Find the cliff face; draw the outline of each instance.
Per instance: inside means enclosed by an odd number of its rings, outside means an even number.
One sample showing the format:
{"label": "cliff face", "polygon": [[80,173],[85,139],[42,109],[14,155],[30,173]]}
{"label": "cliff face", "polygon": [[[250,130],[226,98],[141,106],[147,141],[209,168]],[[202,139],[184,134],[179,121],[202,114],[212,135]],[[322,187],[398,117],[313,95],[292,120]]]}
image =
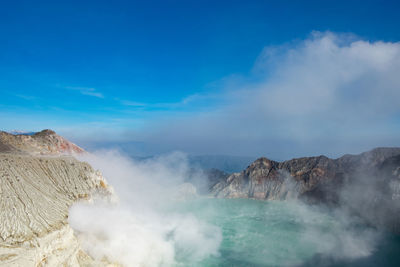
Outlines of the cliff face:
{"label": "cliff face", "polygon": [[248,168],[241,172],[232,174],[225,180],[215,185],[212,189],[212,193],[217,197],[234,197],[251,198],[273,200],[279,199],[280,200],[291,198],[296,198],[311,190],[321,183],[336,178],[339,174],[336,170],[334,161],[321,155],[320,157],[304,158],[295,159],[283,162],[278,162],[272,161],[266,158],[261,158],[252,163]]}
{"label": "cliff face", "polygon": [[281,162],[272,161],[265,158],[260,158],[254,162],[242,172],[232,174],[212,187],[211,194],[216,197],[227,198],[250,198],[270,200],[283,200],[299,198],[311,203],[321,203],[344,206],[365,219],[372,224],[379,226],[386,226],[400,233],[400,148],[378,148],[371,151],[356,155],[346,155],[337,159],[330,159],[324,156],[302,158]]}
{"label": "cliff face", "polygon": [[84,151],[51,131],[45,130],[32,136],[12,135],[2,132],[0,136],[2,153],[0,155],[0,266],[75,266],[93,264],[93,260],[82,251],[79,244],[67,222],[69,207],[75,202],[81,200],[88,200],[95,194],[111,197],[112,191],[100,173],[96,171],[88,164],[77,160],[71,156],[61,154],[66,153],[80,153]]}

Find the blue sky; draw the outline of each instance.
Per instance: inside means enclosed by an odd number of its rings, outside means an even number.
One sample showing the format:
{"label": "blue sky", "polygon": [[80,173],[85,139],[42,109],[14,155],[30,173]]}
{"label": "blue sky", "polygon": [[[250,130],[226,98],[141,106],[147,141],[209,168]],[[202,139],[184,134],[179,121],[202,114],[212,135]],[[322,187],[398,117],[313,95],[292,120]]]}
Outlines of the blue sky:
{"label": "blue sky", "polygon": [[[333,42],[342,47],[359,40],[373,44],[396,44],[400,39],[399,4],[395,1],[139,1],[7,1],[0,10],[0,122],[4,130],[38,130],[50,127],[82,144],[91,139],[110,142],[138,142],[154,148],[137,153],[155,153],[178,149],[195,154],[214,153],[257,155],[265,153],[278,157],[304,153],[329,153],[331,147],[323,145],[307,149],[311,142],[324,144],[340,138],[342,144],[336,153],[356,151],[377,145],[399,145],[398,111],[395,107],[369,123],[385,130],[375,134],[366,124],[358,127],[365,136],[360,144],[348,147],[354,138],[360,140],[357,130],[346,128],[340,132],[330,131],[332,125],[311,140],[303,141],[301,132],[286,136],[287,127],[274,121],[275,126],[269,129],[259,126],[272,123],[271,118],[261,118],[251,124],[248,119],[226,118],[226,113],[239,115],[251,105],[239,108],[237,96],[241,99],[267,83],[266,88],[271,88],[271,83],[280,74],[275,70],[292,66],[270,62],[287,57],[291,50],[304,52],[303,47],[310,40],[322,43],[323,37],[315,37],[316,32],[326,36],[333,32]],[[199,130],[192,132],[185,127],[194,128],[186,120],[203,122],[201,129],[215,129],[224,124],[219,121],[212,122],[218,115],[236,125],[249,123],[252,132],[234,130],[227,126],[214,133],[207,131],[199,136]],[[383,93],[389,98],[399,85],[396,79]],[[274,147],[254,136],[255,131],[273,141]],[[352,92],[347,98],[356,96],[356,103],[364,102],[362,95]],[[219,147],[222,141],[222,131],[226,134],[227,145]],[[167,129],[169,124],[179,129],[179,134]],[[366,81],[356,81],[355,86],[362,86]],[[391,60],[397,62],[396,54],[390,54]],[[368,70],[363,71],[376,73],[381,70]],[[379,115],[381,106],[374,107]],[[265,57],[270,61],[266,64],[262,63]],[[260,147],[257,142],[264,142],[265,146]],[[164,140],[165,136],[178,137]],[[302,127],[312,122],[302,122]],[[306,113],[302,119],[311,117]],[[292,146],[297,152],[289,151]],[[339,87],[348,88],[350,84]],[[361,62],[370,62],[368,58]]]}

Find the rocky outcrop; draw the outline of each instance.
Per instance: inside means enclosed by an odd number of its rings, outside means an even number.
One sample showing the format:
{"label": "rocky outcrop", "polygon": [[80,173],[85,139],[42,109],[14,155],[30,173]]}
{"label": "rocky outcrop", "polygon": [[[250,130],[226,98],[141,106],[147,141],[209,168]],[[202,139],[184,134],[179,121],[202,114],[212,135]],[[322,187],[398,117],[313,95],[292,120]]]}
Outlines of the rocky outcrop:
{"label": "rocky outcrop", "polygon": [[232,174],[212,187],[211,192],[215,197],[236,198],[246,198],[267,199],[271,200],[303,197],[320,200],[329,201],[335,201],[336,196],[332,194],[353,178],[361,175],[376,176],[380,174],[380,166],[392,157],[396,155],[400,155],[400,148],[378,148],[371,151],[363,153],[359,155],[346,155],[337,159],[331,159],[324,156],[298,158],[282,162],[278,162],[263,158],[258,159],[241,172]]}
{"label": "rocky outcrop", "polygon": [[0,249],[0,266],[59,266],[93,266],[94,260],[82,250],[79,243],[72,230],[68,225],[65,225],[60,228],[40,237],[36,237],[30,241],[27,241],[17,245],[7,245],[1,244]]}
{"label": "rocky outcrop", "polygon": [[319,184],[335,178],[338,174],[335,170],[335,166],[334,161],[323,156],[318,157],[295,159],[283,162],[278,162],[263,158],[258,159],[242,172],[232,174],[225,180],[217,184],[212,188],[212,192],[216,197],[235,198],[251,198],[273,200],[279,200],[291,198],[296,198],[311,190]]}
{"label": "rocky outcrop", "polygon": [[21,134],[11,134],[0,130],[0,152],[5,153],[27,153],[39,155],[52,155],[84,153],[84,150],[61,136],[57,135],[54,131],[46,129],[40,132],[35,133],[31,135]]}
{"label": "rocky outcrop", "polygon": [[331,159],[324,156],[300,158],[282,162],[278,162],[263,158],[258,159],[242,172],[232,174],[212,187],[211,194],[216,197],[225,198],[251,198],[269,200],[301,199],[309,203],[325,204],[344,207],[352,213],[358,215],[375,226],[388,228],[400,234],[400,148],[379,148],[357,155],[346,155],[337,159]]}
{"label": "rocky outcrop", "polygon": [[30,136],[12,135],[1,131],[0,136],[2,153],[0,155],[0,266],[101,266],[103,263],[96,262],[81,249],[80,245],[67,221],[69,207],[78,200],[90,200],[95,194],[107,198],[113,195],[112,189],[99,172],[94,170],[89,164],[77,160],[71,156],[61,154],[68,153],[82,153],[83,150],[48,129]]}

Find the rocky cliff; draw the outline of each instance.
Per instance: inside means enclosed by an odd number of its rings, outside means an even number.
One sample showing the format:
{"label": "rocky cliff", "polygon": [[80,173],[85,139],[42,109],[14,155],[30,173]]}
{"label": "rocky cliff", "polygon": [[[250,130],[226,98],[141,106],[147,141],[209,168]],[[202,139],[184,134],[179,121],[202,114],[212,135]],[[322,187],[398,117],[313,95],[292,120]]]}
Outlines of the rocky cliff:
{"label": "rocky cliff", "polygon": [[222,198],[250,198],[270,200],[302,199],[309,203],[320,203],[345,206],[375,225],[382,226],[387,226],[400,232],[400,148],[378,148],[358,155],[346,155],[337,159],[331,159],[324,156],[299,158],[282,162],[278,162],[263,158],[258,159],[241,172],[232,174],[213,186],[210,191],[213,196]]}
{"label": "rocky cliff", "polygon": [[90,165],[65,154],[82,153],[82,149],[66,140],[52,131],[46,130],[31,136],[23,135],[13,135],[1,131],[0,135],[0,266],[98,266],[102,263],[96,263],[83,251],[67,222],[69,207],[75,202],[81,200],[88,200],[94,195],[110,196],[112,191],[101,174],[93,169]]}
{"label": "rocky cliff", "polygon": [[214,196],[219,197],[233,198],[238,197],[275,200],[278,199],[299,198],[297,197],[319,198],[324,196],[318,196],[318,191],[327,191],[330,186],[338,187],[349,181],[356,179],[357,176],[378,176],[382,174],[381,167],[388,165],[388,162],[393,162],[394,157],[400,155],[400,148],[376,148],[376,149],[357,155],[346,155],[337,159],[331,159],[324,156],[299,158],[281,162],[272,161],[266,158],[260,158],[255,161],[243,171],[238,173],[234,173],[224,179],[212,187],[211,191]]}

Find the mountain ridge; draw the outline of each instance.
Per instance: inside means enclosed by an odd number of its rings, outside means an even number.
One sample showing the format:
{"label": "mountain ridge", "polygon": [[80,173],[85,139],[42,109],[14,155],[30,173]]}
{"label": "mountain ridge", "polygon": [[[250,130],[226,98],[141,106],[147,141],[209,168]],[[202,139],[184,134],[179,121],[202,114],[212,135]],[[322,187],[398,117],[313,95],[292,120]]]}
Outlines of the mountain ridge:
{"label": "mountain ridge", "polygon": [[[375,167],[380,164],[385,160],[393,156],[400,155],[400,147],[379,147],[368,151],[353,155],[347,154],[335,159],[332,159],[322,155],[311,157],[307,157],[295,158],[280,162],[263,157],[257,159],[241,172],[234,173],[227,177],[227,180],[232,180],[231,176],[239,177],[237,176],[242,175],[248,178],[255,175],[259,182],[268,178],[274,179],[278,175],[277,170],[285,171],[293,178],[298,181],[301,180],[309,182],[325,178],[329,179],[334,177],[333,168],[339,174],[350,169],[354,170],[360,168]],[[217,193],[218,188],[214,188],[212,192]],[[254,171],[258,172],[260,173],[254,173]]]}

